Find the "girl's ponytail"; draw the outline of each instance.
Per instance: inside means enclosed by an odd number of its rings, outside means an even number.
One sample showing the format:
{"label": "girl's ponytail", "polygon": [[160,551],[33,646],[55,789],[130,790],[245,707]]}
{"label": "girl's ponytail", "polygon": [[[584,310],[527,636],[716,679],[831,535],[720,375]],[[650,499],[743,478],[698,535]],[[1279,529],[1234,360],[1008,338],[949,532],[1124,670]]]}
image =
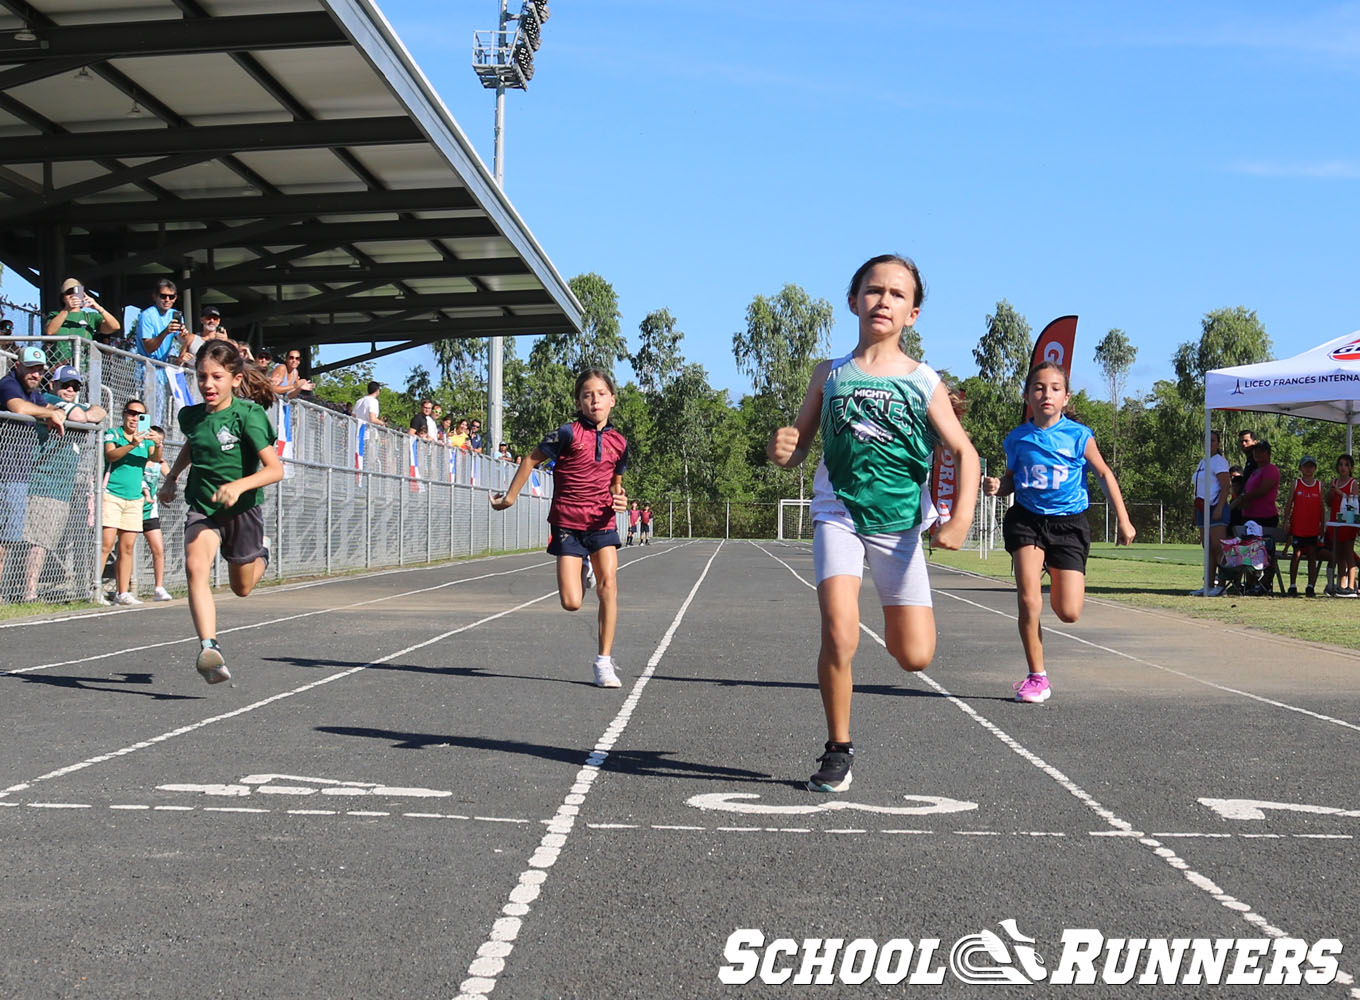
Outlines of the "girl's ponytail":
{"label": "girl's ponytail", "polygon": [[266,408],[271,407],[276,398],[270,378],[256,364],[244,364],[243,369],[243,379],[241,385],[236,388],[236,393],[243,398],[249,399]]}

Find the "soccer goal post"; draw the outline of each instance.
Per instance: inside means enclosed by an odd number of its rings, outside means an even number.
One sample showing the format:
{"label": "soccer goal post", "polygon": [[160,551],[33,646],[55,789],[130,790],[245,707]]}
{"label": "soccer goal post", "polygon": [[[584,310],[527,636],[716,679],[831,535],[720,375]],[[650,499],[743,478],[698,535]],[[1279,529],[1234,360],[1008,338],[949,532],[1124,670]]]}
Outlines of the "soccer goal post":
{"label": "soccer goal post", "polygon": [[780,499],[778,509],[777,540],[801,540],[810,541],[813,533],[813,524],[810,512],[810,499]]}

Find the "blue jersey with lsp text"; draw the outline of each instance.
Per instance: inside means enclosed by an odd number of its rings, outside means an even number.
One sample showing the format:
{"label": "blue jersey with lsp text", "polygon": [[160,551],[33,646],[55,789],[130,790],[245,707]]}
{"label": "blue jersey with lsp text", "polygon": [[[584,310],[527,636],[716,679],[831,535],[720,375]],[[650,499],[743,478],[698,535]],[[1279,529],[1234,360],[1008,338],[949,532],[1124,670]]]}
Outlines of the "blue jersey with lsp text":
{"label": "blue jersey with lsp text", "polygon": [[1016,501],[1032,512],[1044,515],[1060,515],[1082,513],[1090,505],[1086,485],[1087,462],[1084,455],[1087,444],[1094,436],[1089,427],[1063,416],[1051,428],[1039,428],[1030,420],[1010,431],[1004,442],[1007,467],[1012,472]]}

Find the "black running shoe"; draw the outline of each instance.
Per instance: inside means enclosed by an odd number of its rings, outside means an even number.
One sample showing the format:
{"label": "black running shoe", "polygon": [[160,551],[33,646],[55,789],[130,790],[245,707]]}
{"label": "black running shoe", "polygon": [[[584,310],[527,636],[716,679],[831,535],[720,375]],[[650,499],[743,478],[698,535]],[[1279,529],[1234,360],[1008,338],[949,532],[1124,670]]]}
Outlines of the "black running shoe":
{"label": "black running shoe", "polygon": [[853,757],[853,747],[846,750],[834,749],[832,743],[828,742],[825,746],[826,751],[818,760],[820,767],[811,777],[807,784],[808,790],[816,792],[840,792],[849,788],[852,780],[851,768]]}

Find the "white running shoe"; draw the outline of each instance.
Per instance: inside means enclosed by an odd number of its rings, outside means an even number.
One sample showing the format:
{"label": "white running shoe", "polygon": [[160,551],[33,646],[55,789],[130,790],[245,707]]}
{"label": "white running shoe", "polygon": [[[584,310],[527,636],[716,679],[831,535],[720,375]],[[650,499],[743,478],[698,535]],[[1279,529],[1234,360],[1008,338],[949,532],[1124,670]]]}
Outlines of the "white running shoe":
{"label": "white running shoe", "polygon": [[114,598],[114,603],[118,605],[141,605],[143,602],[130,592],[121,592]]}
{"label": "white running shoe", "polygon": [[587,591],[593,589],[596,585],[596,575],[590,560],[587,556],[587,558],[583,558],[581,575],[583,590]]}
{"label": "white running shoe", "polygon": [[162,586],[155,588],[153,598],[157,602],[165,602],[173,600],[173,596]]}
{"label": "white running shoe", "polygon": [[621,688],[621,682],[616,673],[611,659],[597,657],[593,667],[595,686],[603,688]]}

